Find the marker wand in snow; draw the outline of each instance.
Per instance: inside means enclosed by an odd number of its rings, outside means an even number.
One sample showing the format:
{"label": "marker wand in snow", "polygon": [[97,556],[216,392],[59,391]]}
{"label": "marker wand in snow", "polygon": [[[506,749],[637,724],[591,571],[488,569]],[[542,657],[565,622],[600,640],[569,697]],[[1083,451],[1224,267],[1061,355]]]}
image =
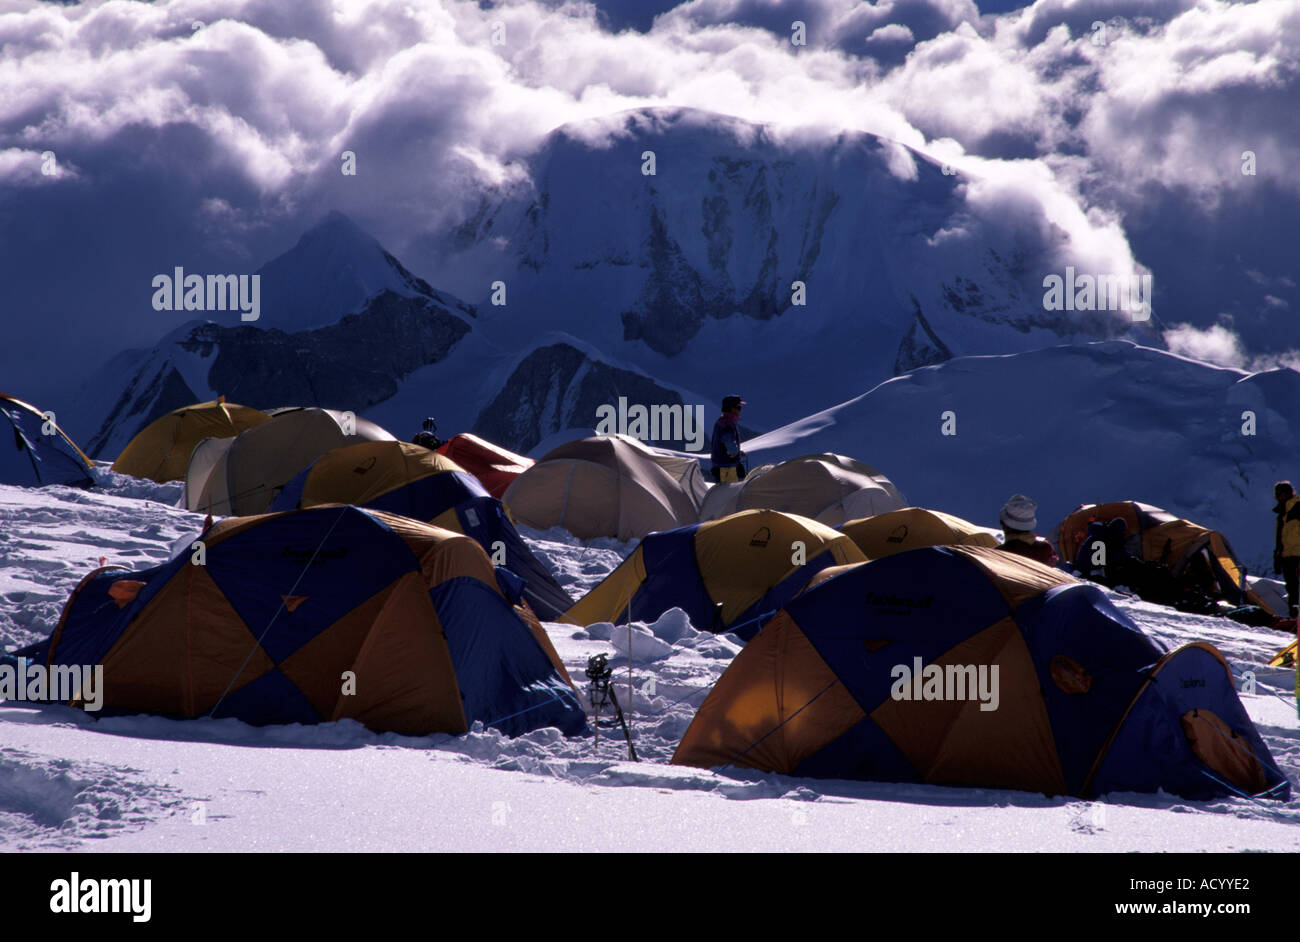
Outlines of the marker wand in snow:
{"label": "marker wand in snow", "polygon": [[602,653],[589,657],[586,674],[591,683],[590,696],[595,716],[593,726],[598,743],[600,711],[606,703],[612,706],[617,720],[623,731],[627,742],[631,760],[639,762],[624,715],[611,682],[612,670],[608,665],[606,655]]}

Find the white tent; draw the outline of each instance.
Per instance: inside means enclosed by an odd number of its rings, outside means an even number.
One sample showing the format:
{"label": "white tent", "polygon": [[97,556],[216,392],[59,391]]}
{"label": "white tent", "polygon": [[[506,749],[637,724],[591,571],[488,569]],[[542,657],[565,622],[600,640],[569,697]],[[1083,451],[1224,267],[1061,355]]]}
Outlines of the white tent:
{"label": "white tent", "polygon": [[831,526],[838,526],[847,521],[900,509],[906,506],[905,498],[887,477],[872,467],[845,456],[826,453],[800,457],[774,465],[764,465],[752,470],[741,482],[716,485],[710,489],[701,506],[700,520],[714,520],[742,510],[767,509],[798,514]]}
{"label": "white tent", "polygon": [[613,537],[622,540],[640,539],[650,532],[698,523],[700,503],[708,489],[697,460],[660,454],[631,437],[616,435],[593,437],[565,443],[543,456],[512,483],[502,498],[517,521],[539,529],[561,526],[580,538]]}

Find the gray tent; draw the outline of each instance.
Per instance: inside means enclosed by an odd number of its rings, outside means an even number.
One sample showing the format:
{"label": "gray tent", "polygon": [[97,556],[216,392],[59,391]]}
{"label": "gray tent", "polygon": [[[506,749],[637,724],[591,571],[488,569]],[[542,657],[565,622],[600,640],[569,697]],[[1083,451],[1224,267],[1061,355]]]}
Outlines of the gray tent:
{"label": "gray tent", "polygon": [[539,529],[561,526],[580,538],[613,537],[622,540],[638,539],[654,531],[697,523],[699,506],[708,488],[697,460],[660,454],[631,437],[616,435],[581,439],[556,447],[518,477],[505,492],[503,499],[517,521]]}

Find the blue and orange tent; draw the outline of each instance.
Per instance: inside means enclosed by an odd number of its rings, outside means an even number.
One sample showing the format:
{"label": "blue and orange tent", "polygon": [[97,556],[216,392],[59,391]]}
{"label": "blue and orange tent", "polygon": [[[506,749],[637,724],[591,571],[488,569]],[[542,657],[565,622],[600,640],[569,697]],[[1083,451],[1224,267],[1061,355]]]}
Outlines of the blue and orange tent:
{"label": "blue and orange tent", "polygon": [[1100,504],[1083,504],[1070,513],[1056,528],[1053,540],[1063,561],[1074,562],[1086,542],[1091,524],[1122,519],[1125,523],[1124,549],[1131,557],[1164,567],[1175,580],[1188,580],[1198,592],[1236,604],[1250,604],[1258,606],[1270,615],[1276,615],[1271,606],[1250,587],[1244,566],[1223,534],[1151,505],[1135,501],[1114,501]]}
{"label": "blue and orange tent", "polygon": [[581,625],[629,620],[652,621],[673,607],[684,609],[697,631],[734,632],[747,639],[757,630],[759,616],[772,614],[826,568],[866,560],[851,538],[811,519],[772,510],[746,510],[714,521],[653,533],[644,538],[626,560],[568,611],[567,618]]}
{"label": "blue and orange tent", "polygon": [[7,395],[0,395],[0,483],[35,487],[56,484],[90,488],[94,483],[90,472],[93,466],[88,458],[54,422],[47,419],[35,406]]}
{"label": "blue and orange tent", "polygon": [[367,441],[330,450],[293,478],[275,498],[270,510],[281,511],[332,504],[351,504],[405,516],[470,536],[491,555],[494,561],[525,581],[524,595],[533,609],[544,619],[555,619],[571,606],[573,601],[519,535],[500,500],[491,497],[481,483],[452,460],[419,445],[394,441]]}
{"label": "blue and orange tent", "polygon": [[374,730],[416,735],[464,732],[477,721],[514,736],[541,727],[557,727],[568,735],[586,731],[585,716],[560,660],[540,624],[510,598],[512,578],[500,578],[481,548],[467,537],[394,515],[345,506],[222,520],[199,535],[202,557],[188,550],[163,565],[142,572],[110,567],[89,574],[73,593],[51,638],[18,654],[48,666],[103,665],[103,710],[112,713],[151,713],[174,717],[233,717],[255,725],[322,722],[351,718]]}
{"label": "blue and orange tent", "polygon": [[1214,647],[1196,643],[1165,654],[1097,588],[1027,559],[986,547],[949,546],[914,549],[840,570],[789,602],[738,655],[701,706],[674,755],[673,763],[705,767],[733,765],[804,776],[1017,789],[1089,797],[1110,792],[1165,790],[1194,799],[1234,794],[1288,798],[1289,787],[1237,697],[1227,665]]}
{"label": "blue and orange tent", "polygon": [[988,531],[964,519],[939,511],[916,507],[909,507],[842,523],[836,528],[850,537],[868,558],[875,559],[922,546],[953,545],[971,545],[996,547],[999,543]]}

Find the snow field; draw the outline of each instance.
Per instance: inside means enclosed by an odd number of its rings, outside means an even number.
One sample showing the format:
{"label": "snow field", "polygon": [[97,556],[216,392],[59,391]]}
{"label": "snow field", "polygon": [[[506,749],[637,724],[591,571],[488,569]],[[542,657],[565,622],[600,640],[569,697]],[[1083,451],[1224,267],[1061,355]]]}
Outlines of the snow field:
{"label": "snow field", "polygon": [[[1097,803],[1003,790],[802,779],[746,770],[701,770],[667,764],[698,705],[741,647],[733,637],[696,631],[678,609],[649,624],[576,626],[550,622],[547,629],[586,703],[587,657],[604,652],[613,670],[613,686],[628,716],[641,762],[630,762],[621,729],[602,726],[597,742],[543,729],[512,740],[480,726],[463,736],[408,737],[370,732],[355,722],[258,728],[231,719],[182,721],[146,716],[97,718],[74,709],[0,706],[0,850],[758,850],[1011,851],[1300,850],[1300,806],[1234,799],[1198,804],[1166,795],[1112,795]],[[113,475],[100,467],[95,490],[0,488],[0,639],[8,650],[38,640],[53,630],[68,594],[100,558],[140,569],[155,565],[201,526],[202,518],[173,507],[180,490]],[[1189,615],[1111,594],[1114,602],[1164,645],[1207,639],[1221,648],[1236,672],[1255,671],[1256,691],[1241,696],[1283,772],[1300,782],[1300,727],[1292,691],[1293,673],[1265,667],[1285,636],[1220,619]],[[635,544],[577,540],[562,531],[523,530],[525,537],[575,597],[591,588],[621,561]]]}

